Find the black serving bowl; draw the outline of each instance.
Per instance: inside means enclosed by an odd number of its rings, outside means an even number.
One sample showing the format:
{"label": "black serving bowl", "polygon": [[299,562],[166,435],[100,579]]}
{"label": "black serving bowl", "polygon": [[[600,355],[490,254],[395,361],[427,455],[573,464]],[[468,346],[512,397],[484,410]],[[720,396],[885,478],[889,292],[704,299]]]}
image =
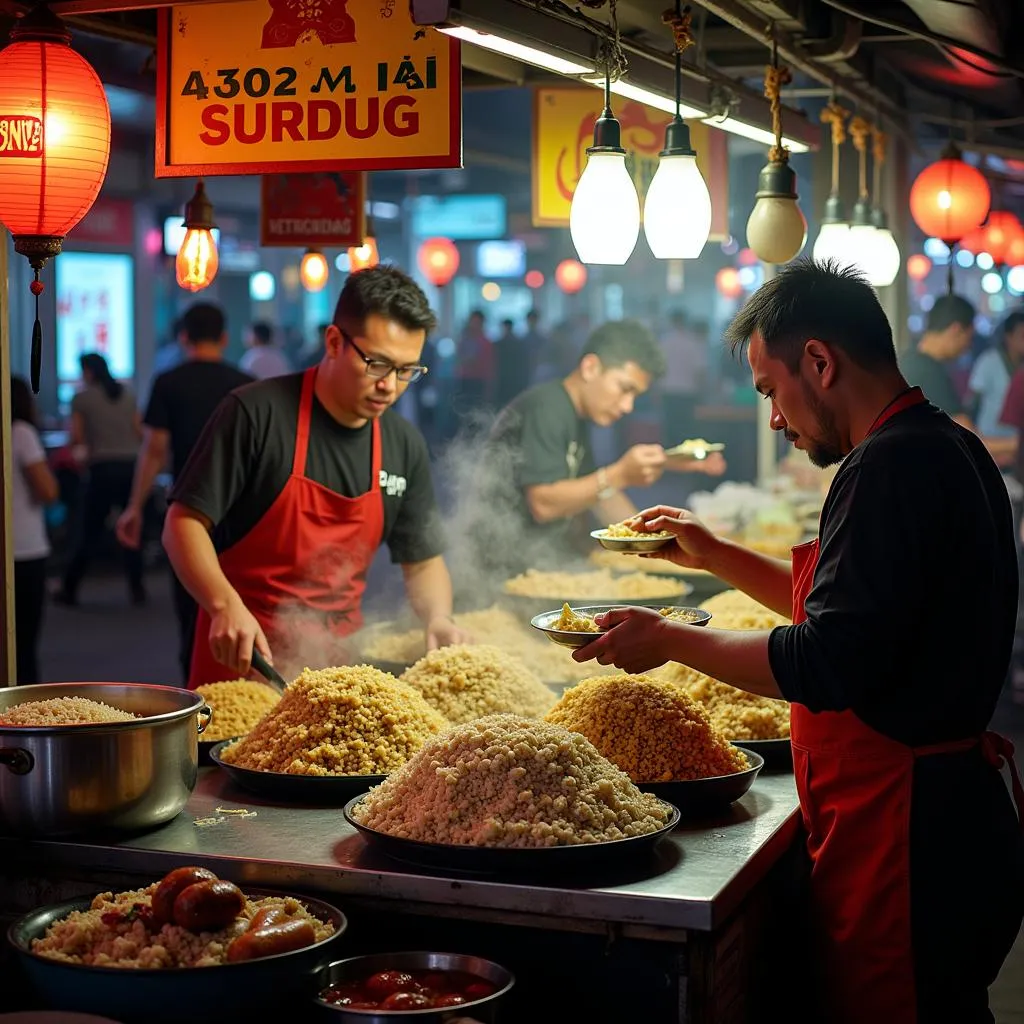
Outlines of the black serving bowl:
{"label": "black serving bowl", "polygon": [[[344,914],[337,908],[316,899],[295,896],[315,917],[334,924],[335,932],[326,940],[296,951],[233,964],[175,969],[136,969],[83,965],[50,959],[32,952],[32,941],[43,936],[50,925],[76,911],[88,910],[92,902],[91,895],[38,909],[13,922],[6,936],[39,999],[49,1009],[110,1016],[127,1024],[177,1024],[182,1021],[226,1024],[250,1015],[254,1021],[271,1008],[290,1004],[293,1012],[311,973],[329,963],[337,954],[337,944],[348,924]],[[243,888],[249,898],[289,894]]]}
{"label": "black serving bowl", "polygon": [[747,793],[764,764],[764,760],[760,754],[746,747],[744,751],[751,766],[746,770],[727,775],[682,781],[638,783],[639,788],[675,805],[683,816],[711,813],[722,810]]}
{"label": "black serving bowl", "polygon": [[[316,973],[313,997],[319,1010],[318,1020],[326,1022],[332,1021],[338,1024],[387,1024],[409,1018],[420,1024],[439,1024],[460,1019],[469,1020],[477,1024],[494,1024],[498,1019],[500,1004],[514,986],[515,980],[511,972],[494,962],[474,956],[426,951],[408,951],[359,956],[334,963]],[[373,974],[387,970],[412,971],[458,971],[476,976],[495,985],[496,991],[487,997],[454,1007],[405,1011],[380,1011],[355,1009],[328,1003],[319,998],[319,993],[331,985],[361,981]]]}

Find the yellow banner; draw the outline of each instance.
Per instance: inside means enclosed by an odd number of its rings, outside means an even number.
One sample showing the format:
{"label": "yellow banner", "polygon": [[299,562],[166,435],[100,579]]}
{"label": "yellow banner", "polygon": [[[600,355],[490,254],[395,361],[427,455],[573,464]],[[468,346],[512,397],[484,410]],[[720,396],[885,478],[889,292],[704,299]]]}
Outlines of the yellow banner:
{"label": "yellow banner", "polygon": [[245,0],[239,3],[183,4],[162,12],[158,50],[156,176],[461,167],[461,76],[458,40],[413,24],[407,0]]}
{"label": "yellow banner", "polygon": [[[587,160],[586,149],[593,144],[594,123],[603,109],[603,93],[597,88],[554,88],[536,89],[534,97],[532,190],[532,219],[535,226],[568,226],[572,197]],[[645,195],[657,167],[671,115],[635,101],[613,96],[613,111],[621,126],[623,147],[627,150],[627,160],[641,196]],[[720,241],[728,236],[728,168],[727,143],[723,133],[700,122],[689,121],[691,143],[697,154],[697,162],[711,193],[713,217],[710,238]]]}

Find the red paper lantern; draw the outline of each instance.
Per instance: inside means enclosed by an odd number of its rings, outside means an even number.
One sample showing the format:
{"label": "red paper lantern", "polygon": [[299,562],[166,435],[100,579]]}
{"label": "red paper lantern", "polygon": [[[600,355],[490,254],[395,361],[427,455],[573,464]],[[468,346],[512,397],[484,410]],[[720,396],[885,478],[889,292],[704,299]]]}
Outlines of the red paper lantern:
{"label": "red paper lantern", "polygon": [[418,266],[431,283],[437,287],[445,287],[452,279],[458,270],[460,259],[458,249],[451,240],[441,237],[426,239],[421,245],[418,252]]}
{"label": "red paper lantern", "polygon": [[915,281],[921,281],[929,274],[932,268],[932,263],[928,256],[918,253],[910,256],[907,260],[906,266],[908,277]]}
{"label": "red paper lantern", "polygon": [[573,259],[566,259],[559,263],[554,274],[556,285],[566,294],[577,294],[586,284],[588,275],[585,265]]}
{"label": "red paper lantern", "polygon": [[529,270],[524,277],[524,281],[527,286],[532,289],[538,289],[542,287],[546,281],[543,273],[537,270]]}
{"label": "red paper lantern", "polygon": [[986,250],[986,237],[985,228],[980,227],[971,231],[960,240],[958,244],[959,248],[972,254],[976,255]]}
{"label": "red paper lantern", "polygon": [[1001,210],[994,210],[989,215],[987,224],[982,230],[985,241],[983,249],[991,255],[996,265],[1004,265],[1007,261],[1007,256],[1010,246],[1014,240],[1024,234],[1020,221],[1013,213]]}
{"label": "red paper lantern", "polygon": [[1005,256],[1005,264],[1009,267],[1014,267],[1024,265],[1024,230],[1022,233],[1014,237],[1011,241],[1007,249]]}
{"label": "red paper lantern", "polygon": [[300,279],[303,286],[308,292],[319,292],[326,286],[329,276],[329,266],[326,258],[319,250],[311,249],[304,254],[300,266]]}
{"label": "red paper lantern", "polygon": [[32,338],[32,387],[37,393],[41,346],[41,331],[38,318],[39,273],[47,260],[60,253],[63,239],[92,207],[105,178],[110,148],[110,113],[103,87],[94,69],[70,47],[71,37],[63,22],[42,5],[35,8],[11,28],[9,44],[0,52],[0,115],[8,126],[7,144],[0,154],[0,219],[12,234],[16,252],[27,257],[35,273],[32,290],[36,297],[37,314]]}
{"label": "red paper lantern", "polygon": [[720,269],[715,275],[715,286],[719,293],[725,298],[734,300],[742,294],[743,289],[738,270],[734,267],[728,266]]}
{"label": "red paper lantern", "polygon": [[379,262],[379,252],[376,240],[372,233],[367,234],[361,246],[349,247],[347,251],[349,260],[350,272],[355,272],[377,266]]}
{"label": "red paper lantern", "polygon": [[936,237],[950,244],[957,242],[970,232],[982,224],[989,210],[991,195],[988,183],[980,171],[964,162],[959,149],[952,145],[945,150],[941,159],[921,172],[912,185],[910,196],[911,213],[918,227],[927,235]]}

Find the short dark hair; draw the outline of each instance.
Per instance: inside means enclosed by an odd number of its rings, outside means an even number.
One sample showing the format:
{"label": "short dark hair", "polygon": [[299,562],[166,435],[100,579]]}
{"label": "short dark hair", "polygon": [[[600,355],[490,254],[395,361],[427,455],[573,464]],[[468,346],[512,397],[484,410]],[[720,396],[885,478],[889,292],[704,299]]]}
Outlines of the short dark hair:
{"label": "short dark hair", "polygon": [[938,332],[943,331],[954,325],[973,326],[976,314],[975,306],[963,296],[948,294],[936,298],[927,318],[926,331],[931,332]]}
{"label": "short dark hair", "polygon": [[755,331],[762,337],[768,355],[784,362],[792,374],[797,371],[806,342],[813,338],[840,349],[858,366],[870,370],[895,367],[897,363],[891,327],[874,291],[861,271],[833,260],[817,261],[807,258],[789,263],[754,293],[726,329],[725,339],[735,354],[742,351]]}
{"label": "short dark hair", "polygon": [[268,346],[272,343],[273,337],[273,329],[272,325],[264,321],[258,321],[251,324],[251,330],[255,343],[260,346]]}
{"label": "short dark hair", "polygon": [[34,399],[28,383],[25,379],[19,376],[12,376],[10,382],[11,406],[11,414],[12,422],[22,421],[37,427],[37,418]]}
{"label": "short dark hair", "polygon": [[653,334],[639,321],[628,319],[619,321],[607,321],[591,332],[583,348],[581,359],[590,353],[598,357],[605,368],[620,367],[632,361],[653,378],[657,379],[664,375],[667,369],[665,356]]}
{"label": "short dark hair", "polygon": [[381,264],[350,274],[338,298],[333,319],[334,324],[341,327],[344,320],[351,326],[364,324],[368,316],[377,315],[396,322],[407,330],[423,330],[429,333],[436,327],[437,319],[424,292],[412,278],[394,266]]}
{"label": "short dark hair", "polygon": [[1001,326],[1001,333],[1004,339],[1024,324],[1024,310],[1015,310],[1006,317]]}
{"label": "short dark hair", "polygon": [[218,342],[224,333],[226,325],[225,314],[219,306],[206,302],[198,302],[190,305],[178,322],[178,332],[184,334],[187,345],[195,345],[205,342]]}

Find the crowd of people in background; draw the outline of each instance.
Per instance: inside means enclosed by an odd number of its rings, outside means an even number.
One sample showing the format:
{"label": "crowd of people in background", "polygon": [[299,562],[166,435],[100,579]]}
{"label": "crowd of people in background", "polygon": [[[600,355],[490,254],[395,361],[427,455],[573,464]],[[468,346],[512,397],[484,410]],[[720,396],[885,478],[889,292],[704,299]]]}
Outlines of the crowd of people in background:
{"label": "crowd of people in background", "polygon": [[[43,612],[47,569],[62,568],[52,600],[77,605],[83,580],[100,551],[121,557],[130,601],[141,605],[147,598],[143,577],[145,538],[156,536],[159,501],[154,502],[154,485],[176,477],[221,398],[240,384],[306,369],[320,362],[328,323],[306,340],[266,322],[251,323],[245,334],[246,350],[237,368],[226,361],[227,333],[223,311],[208,303],[196,303],[171,327],[172,342],[157,350],[147,401],[138,405],[132,387],[113,378],[102,354],[86,353],[81,356],[82,381],[69,409],[69,447],[60,456],[76,480],[74,489],[63,486],[70,472],[42,450],[35,411],[24,380],[11,380],[15,421],[13,451],[17,470],[13,489],[19,681],[38,679],[37,639]],[[468,423],[487,426],[498,412],[536,384],[563,379],[575,370],[594,327],[585,312],[554,324],[546,324],[539,310],[531,310],[518,322],[509,317],[491,323],[483,310],[471,311],[455,338],[431,337],[423,354],[431,372],[410,395],[407,413],[414,417],[436,456]],[[922,334],[902,351],[902,373],[944,411],[979,434],[1004,473],[1019,516],[1024,499],[1024,447],[1017,442],[1024,425],[1024,310],[1012,311],[979,349],[974,305],[958,295],[936,297]],[[696,411],[714,381],[729,378],[730,368],[710,334],[708,323],[679,307],[651,326],[665,356],[665,375],[645,400],[659,418],[666,445],[701,433]],[[69,539],[59,559],[54,559],[43,509],[61,501],[68,505]],[[175,581],[183,668],[191,645],[195,605]],[[111,545],[110,527],[117,510],[119,545]]]}

